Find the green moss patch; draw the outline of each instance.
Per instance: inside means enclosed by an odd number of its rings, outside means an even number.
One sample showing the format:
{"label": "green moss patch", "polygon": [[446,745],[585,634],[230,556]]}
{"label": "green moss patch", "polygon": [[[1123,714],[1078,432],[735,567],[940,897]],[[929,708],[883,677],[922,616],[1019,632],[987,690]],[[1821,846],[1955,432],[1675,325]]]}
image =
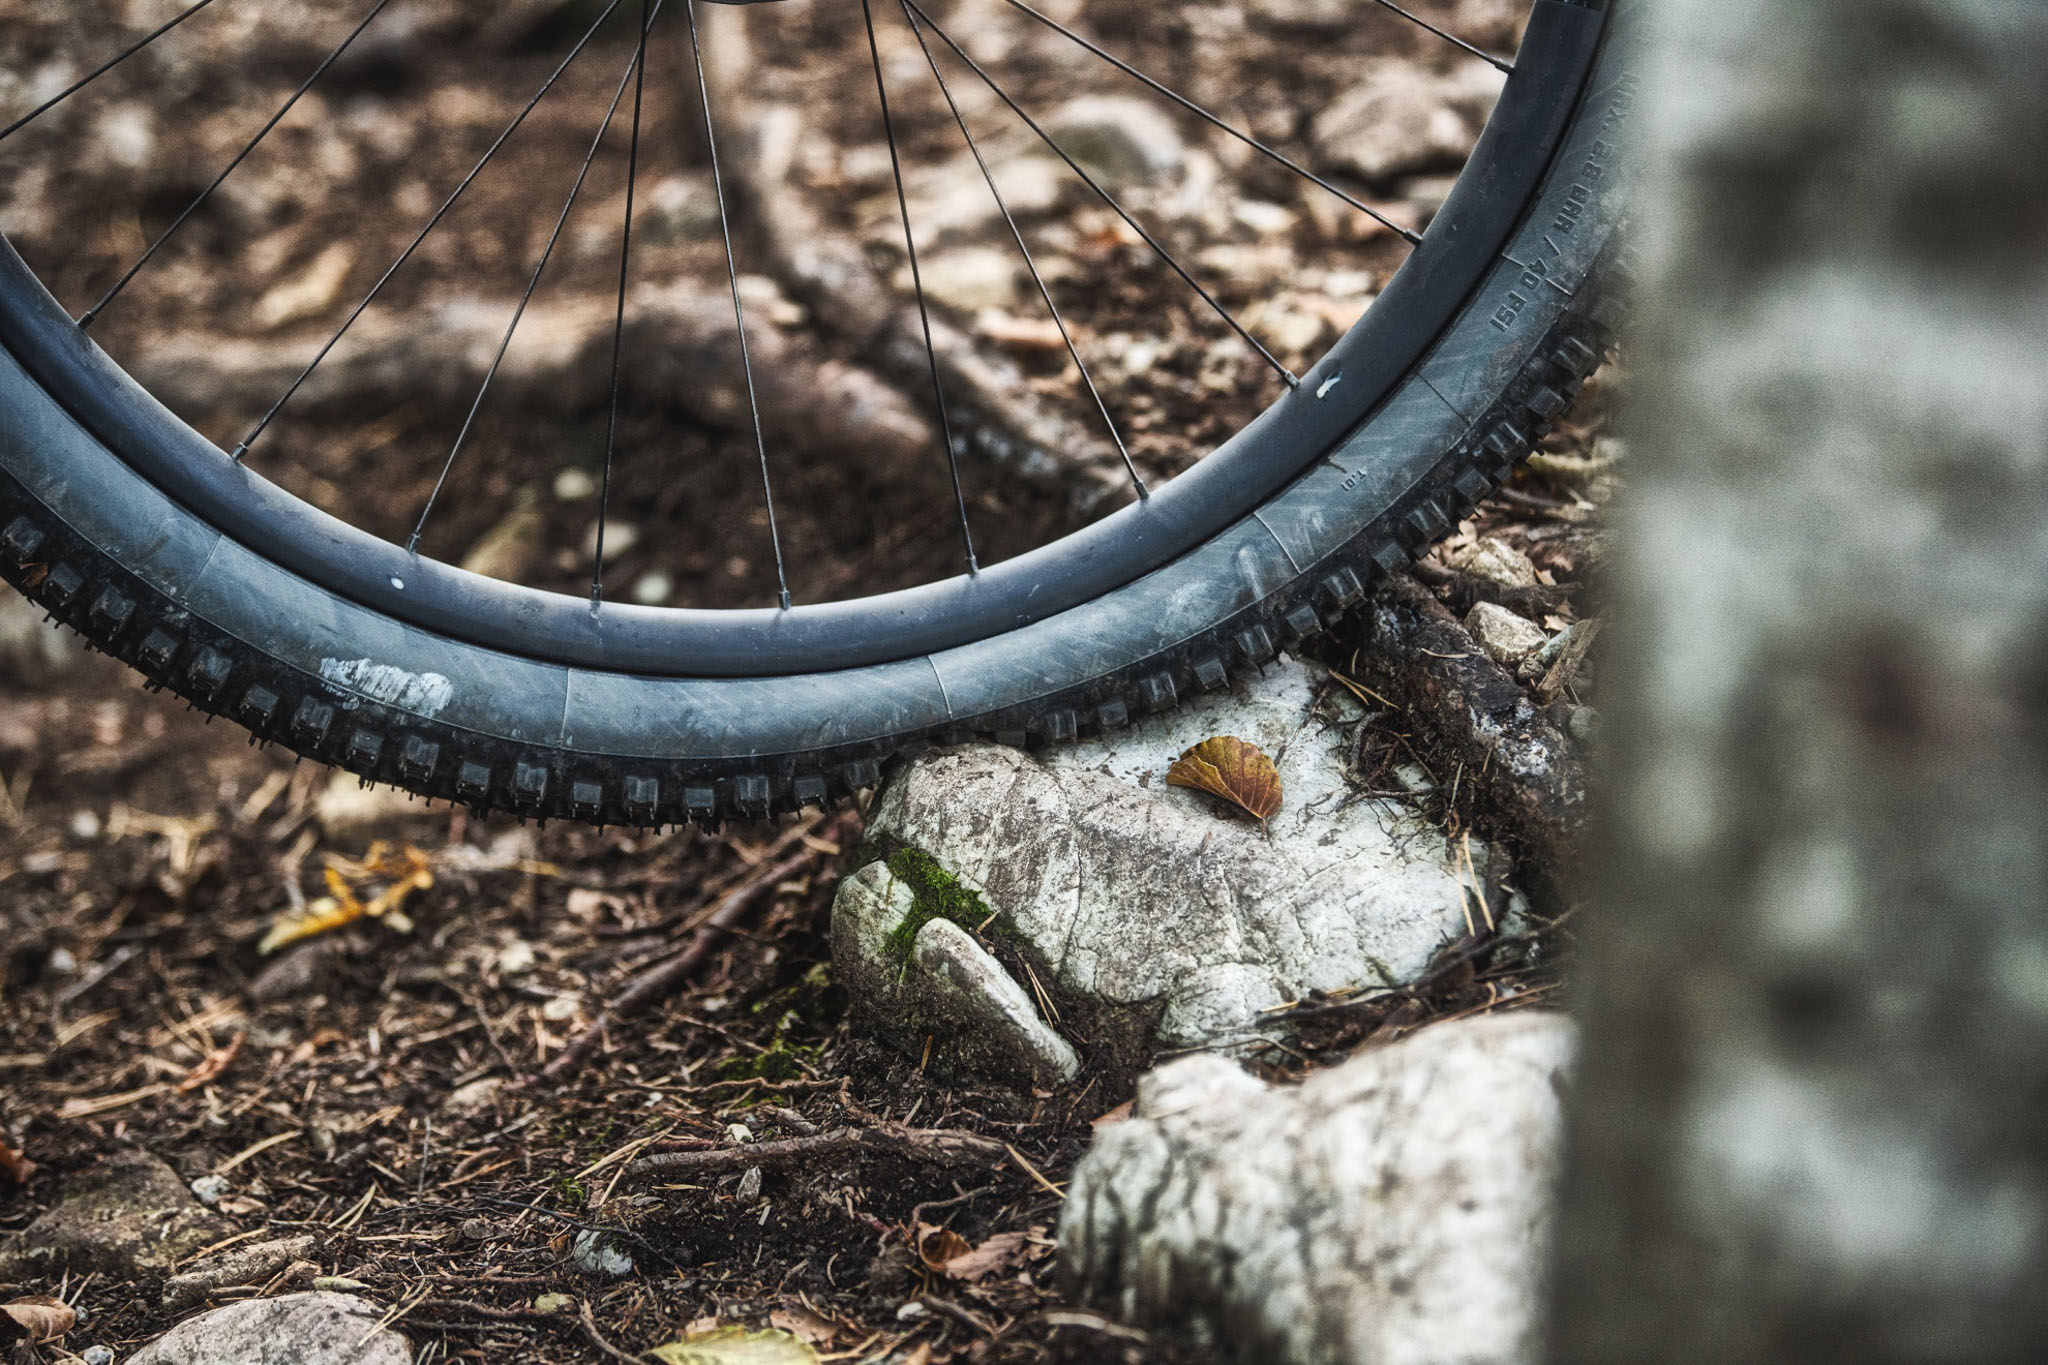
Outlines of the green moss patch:
{"label": "green moss patch", "polygon": [[907,968],[916,938],[925,924],[934,919],[947,919],[975,933],[991,926],[999,928],[996,913],[981,896],[962,883],[924,851],[906,846],[889,855],[886,864],[892,874],[911,889],[914,900],[905,918],[889,933],[885,945],[889,957]]}

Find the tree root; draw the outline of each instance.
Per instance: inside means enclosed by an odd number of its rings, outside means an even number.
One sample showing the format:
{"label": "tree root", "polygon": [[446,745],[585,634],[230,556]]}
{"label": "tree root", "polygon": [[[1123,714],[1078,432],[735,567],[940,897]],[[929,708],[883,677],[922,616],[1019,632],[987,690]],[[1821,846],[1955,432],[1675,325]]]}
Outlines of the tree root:
{"label": "tree root", "polygon": [[843,1126],[814,1134],[707,1150],[664,1152],[639,1158],[627,1168],[634,1175],[705,1176],[753,1167],[777,1166],[847,1154],[883,1152],[907,1156],[926,1163],[949,1166],[1002,1164],[1011,1158],[1011,1149],[1002,1141],[956,1129],[920,1129],[879,1120],[860,1126]]}
{"label": "tree root", "polygon": [[[789,105],[764,106],[754,95],[744,10],[716,7],[704,13],[710,78],[721,122],[746,131],[725,163],[736,199],[767,253],[769,268],[788,292],[809,307],[819,324],[868,358],[878,371],[928,410],[932,380],[918,311],[883,280],[854,235],[829,227],[790,178],[796,150],[804,140],[802,115]],[[1008,358],[985,350],[939,319],[931,320],[932,340],[956,440],[1016,480],[1063,495],[1081,512],[1128,484],[1115,450],[1102,434],[1031,400],[1027,379]]]}
{"label": "tree root", "polygon": [[1462,781],[1475,813],[1519,850],[1528,889],[1557,909],[1570,902],[1569,884],[1577,869],[1584,830],[1586,791],[1583,765],[1574,747],[1508,672],[1492,661],[1457,619],[1432,594],[1407,575],[1399,575],[1381,587],[1371,609],[1369,644],[1359,664],[1426,731],[1431,747],[1462,766]]}

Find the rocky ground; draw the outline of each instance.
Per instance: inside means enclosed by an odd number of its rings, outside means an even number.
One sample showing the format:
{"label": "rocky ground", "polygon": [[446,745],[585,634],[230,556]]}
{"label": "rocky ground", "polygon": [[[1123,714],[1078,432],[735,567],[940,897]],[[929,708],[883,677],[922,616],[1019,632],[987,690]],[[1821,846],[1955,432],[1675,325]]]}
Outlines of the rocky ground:
{"label": "rocky ground", "polygon": [[[1106,749],[1027,757],[980,749],[926,755],[871,804],[759,826],[642,834],[476,820],[294,764],[148,694],[5,598],[0,629],[0,1240],[0,1299],[57,1295],[81,1317],[43,1356],[124,1357],[173,1328],[353,1341],[356,1359],[608,1360],[684,1340],[707,1361],[729,1327],[848,1361],[1194,1361],[1267,1351],[1271,1324],[1240,1299],[1184,1314],[1204,1272],[1175,1230],[1120,1223],[1099,1191],[1202,1177],[1173,1168],[1113,1174],[1180,1093],[1240,1094],[1388,1056],[1426,1023],[1553,1002],[1565,981],[1579,758],[1594,734],[1590,574],[1620,452],[1594,398],[1508,490],[1314,659]],[[791,3],[754,16],[751,64],[713,63],[753,210],[739,241],[769,392],[798,597],[814,600],[951,571],[947,494],[923,398],[887,343],[902,315],[819,273],[821,242],[885,283],[903,268],[884,150],[873,130],[831,111],[873,93],[843,7]],[[537,83],[591,6],[438,4],[361,59],[104,323],[107,345],[214,436],[229,440],[403,241],[398,218],[335,205],[335,185],[369,184],[373,207],[425,206],[504,118],[503,72]],[[648,158],[607,578],[642,601],[755,602],[769,582],[744,424],[699,139],[672,78],[651,86]],[[410,524],[544,234],[517,177],[487,181],[348,348],[271,434],[266,474],[385,530]],[[977,395],[969,499],[999,541],[1068,526],[1120,495],[1116,462],[1031,304],[1029,277],[989,256],[987,208],[963,198],[943,104],[911,87],[922,58],[899,24],[884,39],[910,143],[954,173],[912,179],[950,378]],[[1470,64],[1432,58],[1424,81],[1401,73],[1415,35],[1311,0],[1244,0],[1102,32],[1294,149],[1355,147],[1352,122],[1406,119],[1344,182],[1402,222],[1422,223],[1482,99]],[[615,136],[469,449],[475,458],[427,548],[500,575],[572,590],[584,581],[604,418],[623,139]],[[1013,45],[1025,90],[1097,142],[1124,195],[1224,280],[1223,297],[1298,356],[1333,337],[1399,260],[1398,243],[1182,121],[1142,121],[992,16],[974,41]],[[1149,476],[1169,474],[1270,397],[1260,367],[1022,139],[991,140],[992,159]],[[0,224],[69,302],[82,307],[250,129],[196,66],[165,60],[56,123],[0,192]],[[1290,798],[1266,831],[1162,780],[1166,760],[1206,733],[1243,734],[1278,754]],[[256,89],[284,93],[339,33],[287,31],[248,6],[214,36]],[[81,14],[0,0],[10,109],[58,77]],[[560,156],[585,144],[628,52],[612,40],[530,134]],[[1146,1068],[1192,1047],[1225,1053],[1252,1073],[1138,1095]],[[260,945],[279,919],[354,897],[387,911],[268,953]],[[894,886],[904,848],[921,850],[990,916],[934,912],[932,881]],[[1284,1127],[1284,1096],[1343,1113],[1378,1084],[1321,1083],[1245,1107]],[[1508,5],[1442,5],[1472,36],[1509,44]],[[1445,1255],[1460,1275],[1513,1276],[1527,1260]],[[1404,887],[1397,916],[1356,872],[1369,862]],[[857,469],[815,456],[853,441],[883,454]],[[114,214],[87,215],[115,181],[144,190]],[[1212,1249],[1273,1219],[1250,1214],[1204,1234]],[[1487,698],[1496,729],[1476,737],[1465,697]],[[1502,736],[1547,762],[1493,764]],[[196,1360],[172,1337],[143,1359]]]}

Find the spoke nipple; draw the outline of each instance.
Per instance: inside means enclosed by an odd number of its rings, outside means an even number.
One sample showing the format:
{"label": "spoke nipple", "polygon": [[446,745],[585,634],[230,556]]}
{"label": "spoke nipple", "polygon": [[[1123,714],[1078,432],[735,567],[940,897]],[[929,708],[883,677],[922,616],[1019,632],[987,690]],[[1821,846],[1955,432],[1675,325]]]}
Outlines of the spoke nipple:
{"label": "spoke nipple", "polygon": [[88,310],[78,318],[76,325],[81,330],[88,329],[96,319],[98,315],[98,308]]}
{"label": "spoke nipple", "polygon": [[779,597],[781,610],[787,611],[792,609],[792,597],[789,591],[785,587],[780,593]]}
{"label": "spoke nipple", "polygon": [[1292,390],[1300,390],[1302,381],[1291,371],[1283,367],[1282,373],[1288,387]]}
{"label": "spoke nipple", "polygon": [[1142,502],[1148,501],[1152,495],[1148,485],[1141,478],[1135,481],[1138,498]]}
{"label": "spoke nipple", "polygon": [[241,463],[249,448],[248,443],[245,441],[238,444],[230,455],[231,461],[237,464]]}

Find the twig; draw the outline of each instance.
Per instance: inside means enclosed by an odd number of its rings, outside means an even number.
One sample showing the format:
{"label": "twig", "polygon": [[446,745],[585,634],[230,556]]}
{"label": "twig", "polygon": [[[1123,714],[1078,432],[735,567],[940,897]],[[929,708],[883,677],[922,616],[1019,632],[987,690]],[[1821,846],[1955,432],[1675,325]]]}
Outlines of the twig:
{"label": "twig", "polygon": [[[824,855],[806,844],[779,862],[759,869],[724,896],[678,953],[646,970],[601,1010],[592,1024],[541,1069],[540,1080],[558,1081],[575,1069],[604,1038],[612,1024],[675,992],[699,969],[723,940],[759,903],[773,894],[776,888]],[[825,830],[828,835],[851,827],[854,817],[843,815]]]}
{"label": "twig", "polygon": [[885,1122],[865,1127],[845,1126],[816,1134],[703,1151],[667,1152],[641,1158],[630,1167],[631,1174],[704,1176],[752,1166],[786,1165],[794,1162],[859,1153],[888,1152],[939,1165],[999,1165],[1012,1154],[1006,1143],[962,1130],[944,1129],[916,1129]]}
{"label": "twig", "polygon": [[609,1343],[598,1331],[588,1299],[579,1300],[580,1319],[586,1335],[592,1344],[600,1353],[613,1359],[624,1361],[631,1365],[643,1365],[643,1357],[623,1351]]}

